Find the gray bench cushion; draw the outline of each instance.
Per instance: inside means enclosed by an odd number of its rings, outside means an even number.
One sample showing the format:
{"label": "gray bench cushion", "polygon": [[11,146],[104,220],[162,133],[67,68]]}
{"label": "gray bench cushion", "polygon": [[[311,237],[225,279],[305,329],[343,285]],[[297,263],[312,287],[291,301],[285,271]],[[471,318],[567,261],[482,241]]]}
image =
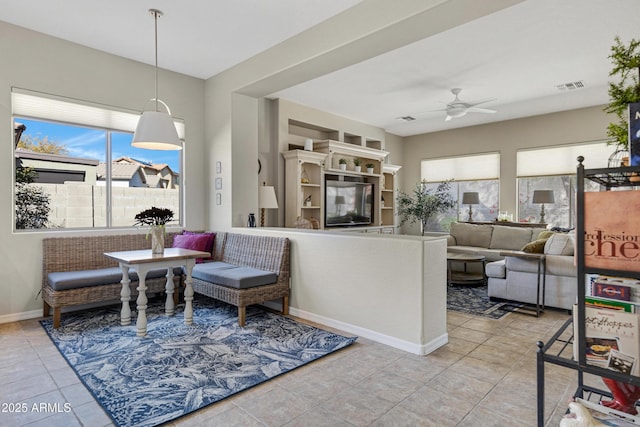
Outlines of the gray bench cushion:
{"label": "gray bench cushion", "polygon": [[[112,284],[120,282],[122,278],[122,270],[118,267],[111,267],[111,268],[62,272],[53,272],[48,274],[47,280],[50,287],[55,290],[60,290],[73,289],[85,287]],[[155,269],[148,272],[146,278],[153,279],[166,276],[166,269]],[[138,281],[138,276],[135,271],[129,270],[129,277],[131,281]],[[181,275],[181,267],[174,268],[174,275]]]}
{"label": "gray bench cushion", "polygon": [[192,277],[219,285],[240,289],[244,289],[276,283],[277,279],[277,274],[272,272],[249,267],[241,267],[231,264],[217,261],[217,262],[202,263],[195,266],[192,272]]}

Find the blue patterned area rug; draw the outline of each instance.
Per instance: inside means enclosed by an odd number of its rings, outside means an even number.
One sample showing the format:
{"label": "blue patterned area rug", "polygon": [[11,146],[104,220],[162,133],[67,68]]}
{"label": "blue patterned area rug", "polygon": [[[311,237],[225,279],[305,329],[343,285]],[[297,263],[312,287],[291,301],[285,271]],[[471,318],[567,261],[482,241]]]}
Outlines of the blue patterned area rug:
{"label": "blue patterned area rug", "polygon": [[511,312],[518,306],[504,301],[491,301],[488,295],[487,286],[453,285],[447,285],[447,309],[451,310],[493,319],[499,319]]}
{"label": "blue patterned area rug", "polygon": [[118,426],[154,426],[187,414],[273,378],[352,344],[357,339],[344,337],[297,322],[288,318],[252,307],[247,308],[246,328],[240,328],[237,323],[237,308],[218,301],[197,295],[194,301],[194,325],[188,326],[183,323],[183,313],[179,305],[174,316],[166,317],[162,302],[150,303],[148,310],[148,335],[144,338],[136,337],[135,312],[131,326],[120,327],[120,306],[110,308],[63,315],[60,329],[53,329],[51,320],[40,321],[54,343],[81,380]]}

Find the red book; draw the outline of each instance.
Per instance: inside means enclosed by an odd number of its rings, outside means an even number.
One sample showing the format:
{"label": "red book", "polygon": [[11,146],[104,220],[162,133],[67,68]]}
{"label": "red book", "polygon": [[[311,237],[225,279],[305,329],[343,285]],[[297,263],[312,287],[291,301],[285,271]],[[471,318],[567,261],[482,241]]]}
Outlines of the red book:
{"label": "red book", "polygon": [[592,292],[594,296],[613,299],[626,301],[630,301],[631,293],[630,287],[616,284],[608,283],[603,283],[597,282],[593,284]]}

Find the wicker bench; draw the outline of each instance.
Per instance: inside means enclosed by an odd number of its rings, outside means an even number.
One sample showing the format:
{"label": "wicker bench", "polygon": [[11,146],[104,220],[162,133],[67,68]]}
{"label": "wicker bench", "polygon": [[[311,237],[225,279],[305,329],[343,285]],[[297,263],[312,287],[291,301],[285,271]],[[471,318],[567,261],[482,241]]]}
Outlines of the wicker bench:
{"label": "wicker bench", "polygon": [[[128,250],[149,249],[151,244],[144,234],[131,234],[127,235],[108,235],[77,237],[60,237],[43,239],[43,267],[42,282],[43,316],[48,317],[52,307],[54,328],[58,328],[60,324],[62,307],[108,302],[119,300],[122,287],[120,280],[122,276],[117,262],[104,256],[105,252]],[[166,278],[161,271],[146,279],[147,294],[165,292]],[[138,276],[132,277],[131,286],[131,296],[137,296]],[[56,278],[61,278],[66,274],[67,280],[63,287],[55,285]],[[171,247],[174,233],[167,233],[165,247]],[[174,278],[174,284],[178,290],[183,276],[177,274]],[[175,292],[174,299],[178,298],[178,292]]]}
{"label": "wicker bench", "polygon": [[241,327],[245,326],[246,306],[282,298],[282,313],[287,316],[289,303],[290,253],[290,239],[280,237],[249,235],[235,233],[217,232],[215,238],[212,263],[204,263],[196,265],[192,273],[192,285],[195,292],[217,299],[238,307],[238,322]]}

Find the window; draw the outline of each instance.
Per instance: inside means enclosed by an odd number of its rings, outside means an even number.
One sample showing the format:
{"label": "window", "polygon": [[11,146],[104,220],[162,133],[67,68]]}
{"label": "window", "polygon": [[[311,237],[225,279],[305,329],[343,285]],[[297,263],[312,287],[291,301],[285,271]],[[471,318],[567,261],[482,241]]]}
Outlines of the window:
{"label": "window", "polygon": [[[133,226],[136,213],[153,206],[168,208],[174,211],[174,220],[180,224],[182,151],[160,151],[135,148],[130,145],[139,115],[57,99],[45,98],[19,91],[12,93],[12,100],[15,135],[15,229],[104,228]],[[184,126],[180,123],[179,134],[183,138]]]}
{"label": "window", "polygon": [[471,206],[474,221],[492,221],[497,217],[499,204],[499,171],[500,157],[499,153],[487,153],[474,155],[425,160],[421,161],[421,176],[426,188],[431,189],[437,187],[438,183],[453,179],[451,190],[453,198],[459,202],[457,207],[430,220],[427,226],[427,231],[448,231],[451,223],[457,221],[468,221],[469,205],[462,205],[463,196],[464,192],[478,192],[480,204]]}
{"label": "window", "polygon": [[[518,201],[518,222],[540,222],[542,205],[537,203],[533,203],[533,195],[535,190],[553,190],[554,202],[544,204],[544,223],[565,228],[574,228],[575,180],[578,155],[582,155],[586,160],[582,163],[588,168],[594,168],[607,167],[608,157],[614,150],[604,142],[578,144],[567,146],[517,151]],[[587,186],[597,184],[585,182]]]}

